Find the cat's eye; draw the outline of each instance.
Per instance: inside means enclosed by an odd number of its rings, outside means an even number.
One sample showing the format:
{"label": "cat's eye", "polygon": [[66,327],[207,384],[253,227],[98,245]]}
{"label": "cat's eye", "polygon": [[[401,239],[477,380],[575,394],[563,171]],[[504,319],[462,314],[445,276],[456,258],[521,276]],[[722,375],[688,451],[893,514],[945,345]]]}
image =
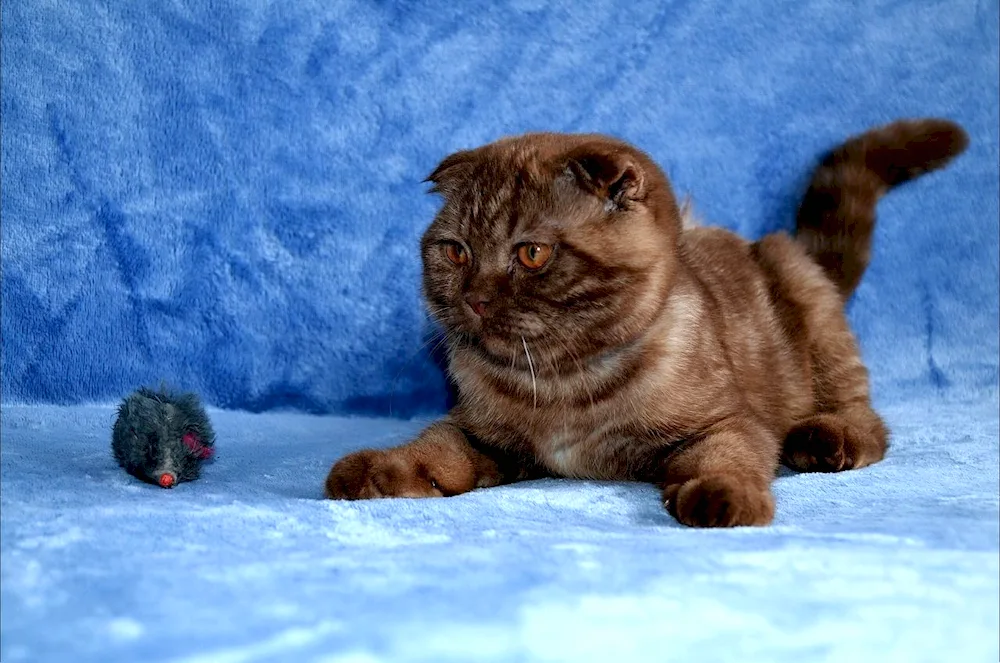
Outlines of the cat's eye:
{"label": "cat's eye", "polygon": [[522,265],[527,268],[533,270],[539,269],[546,264],[552,253],[552,246],[544,244],[525,244],[518,247],[517,254],[519,260]]}
{"label": "cat's eye", "polygon": [[464,247],[456,243],[449,243],[445,245],[445,251],[446,255],[451,262],[457,265],[465,265],[468,261],[468,253]]}

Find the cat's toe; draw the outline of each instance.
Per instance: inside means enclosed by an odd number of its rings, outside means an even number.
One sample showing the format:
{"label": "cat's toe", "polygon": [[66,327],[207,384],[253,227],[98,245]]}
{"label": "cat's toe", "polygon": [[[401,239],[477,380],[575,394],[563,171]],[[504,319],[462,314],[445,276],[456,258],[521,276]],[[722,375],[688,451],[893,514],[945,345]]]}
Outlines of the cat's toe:
{"label": "cat's toe", "polygon": [[330,499],[369,499],[395,497],[417,498],[442,497],[443,493],[428,467],[416,462],[403,451],[395,449],[391,450],[367,450],[350,454],[333,465],[325,482],[325,496]]}
{"label": "cat's toe", "polygon": [[760,526],[770,524],[774,515],[774,501],[769,490],[743,478],[731,475],[712,475],[689,480],[682,484],[668,484],[664,490],[665,502],[668,510],[680,523],[694,527],[715,527]]}
{"label": "cat's toe", "polygon": [[386,496],[380,487],[384,482],[381,478],[384,463],[381,452],[373,450],[364,450],[346,456],[335,463],[328,474],[325,484],[325,494],[328,499],[343,500],[370,499]]}

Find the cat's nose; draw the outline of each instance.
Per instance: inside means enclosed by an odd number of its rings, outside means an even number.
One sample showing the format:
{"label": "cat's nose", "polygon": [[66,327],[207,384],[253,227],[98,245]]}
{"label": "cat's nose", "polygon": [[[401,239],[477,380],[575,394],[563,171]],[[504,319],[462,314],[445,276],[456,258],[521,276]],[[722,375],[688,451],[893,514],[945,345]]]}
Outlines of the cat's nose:
{"label": "cat's nose", "polygon": [[482,295],[474,293],[470,293],[465,296],[465,301],[476,314],[476,315],[481,317],[485,315],[489,301]]}

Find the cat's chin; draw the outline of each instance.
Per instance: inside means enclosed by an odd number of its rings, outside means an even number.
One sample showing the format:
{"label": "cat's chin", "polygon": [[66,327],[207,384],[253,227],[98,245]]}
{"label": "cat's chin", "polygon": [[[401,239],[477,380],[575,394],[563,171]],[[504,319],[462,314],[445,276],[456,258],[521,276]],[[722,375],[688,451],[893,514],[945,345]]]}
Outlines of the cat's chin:
{"label": "cat's chin", "polygon": [[571,361],[565,353],[554,352],[544,338],[521,336],[508,337],[496,336],[484,336],[479,338],[471,345],[481,357],[501,370],[512,370],[535,373],[540,376],[552,372],[561,373],[565,371],[572,372],[574,367],[578,369],[582,366],[579,361]]}
{"label": "cat's chin", "polygon": [[534,372],[538,375],[550,373],[567,374],[588,368],[598,367],[603,371],[608,360],[612,360],[635,345],[635,341],[608,347],[581,347],[571,338],[553,339],[545,335],[518,334],[478,329],[473,330],[464,325],[450,328],[453,347],[457,350],[471,352],[499,369]]}
{"label": "cat's chin", "polygon": [[530,338],[522,340],[522,336],[482,335],[463,334],[464,343],[459,343],[459,347],[472,351],[483,359],[500,368],[506,368],[522,370],[530,370],[524,345],[527,345],[536,369],[542,350],[539,343]]}
{"label": "cat's chin", "polygon": [[491,358],[496,360],[509,362],[514,361],[518,358],[523,359],[523,351],[521,337],[506,337],[491,335],[482,335],[478,340],[479,349]]}

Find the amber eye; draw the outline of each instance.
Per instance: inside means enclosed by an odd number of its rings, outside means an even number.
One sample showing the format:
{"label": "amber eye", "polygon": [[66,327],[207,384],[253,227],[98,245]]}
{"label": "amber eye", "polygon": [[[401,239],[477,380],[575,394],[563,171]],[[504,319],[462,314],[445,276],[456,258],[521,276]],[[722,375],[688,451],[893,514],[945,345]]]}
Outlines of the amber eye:
{"label": "amber eye", "polygon": [[468,261],[468,254],[464,247],[456,243],[449,243],[445,245],[445,252],[449,260],[456,265],[465,265]]}
{"label": "amber eye", "polygon": [[544,244],[527,244],[519,246],[517,253],[518,258],[522,265],[529,269],[538,269],[545,265],[552,253],[552,247]]}

